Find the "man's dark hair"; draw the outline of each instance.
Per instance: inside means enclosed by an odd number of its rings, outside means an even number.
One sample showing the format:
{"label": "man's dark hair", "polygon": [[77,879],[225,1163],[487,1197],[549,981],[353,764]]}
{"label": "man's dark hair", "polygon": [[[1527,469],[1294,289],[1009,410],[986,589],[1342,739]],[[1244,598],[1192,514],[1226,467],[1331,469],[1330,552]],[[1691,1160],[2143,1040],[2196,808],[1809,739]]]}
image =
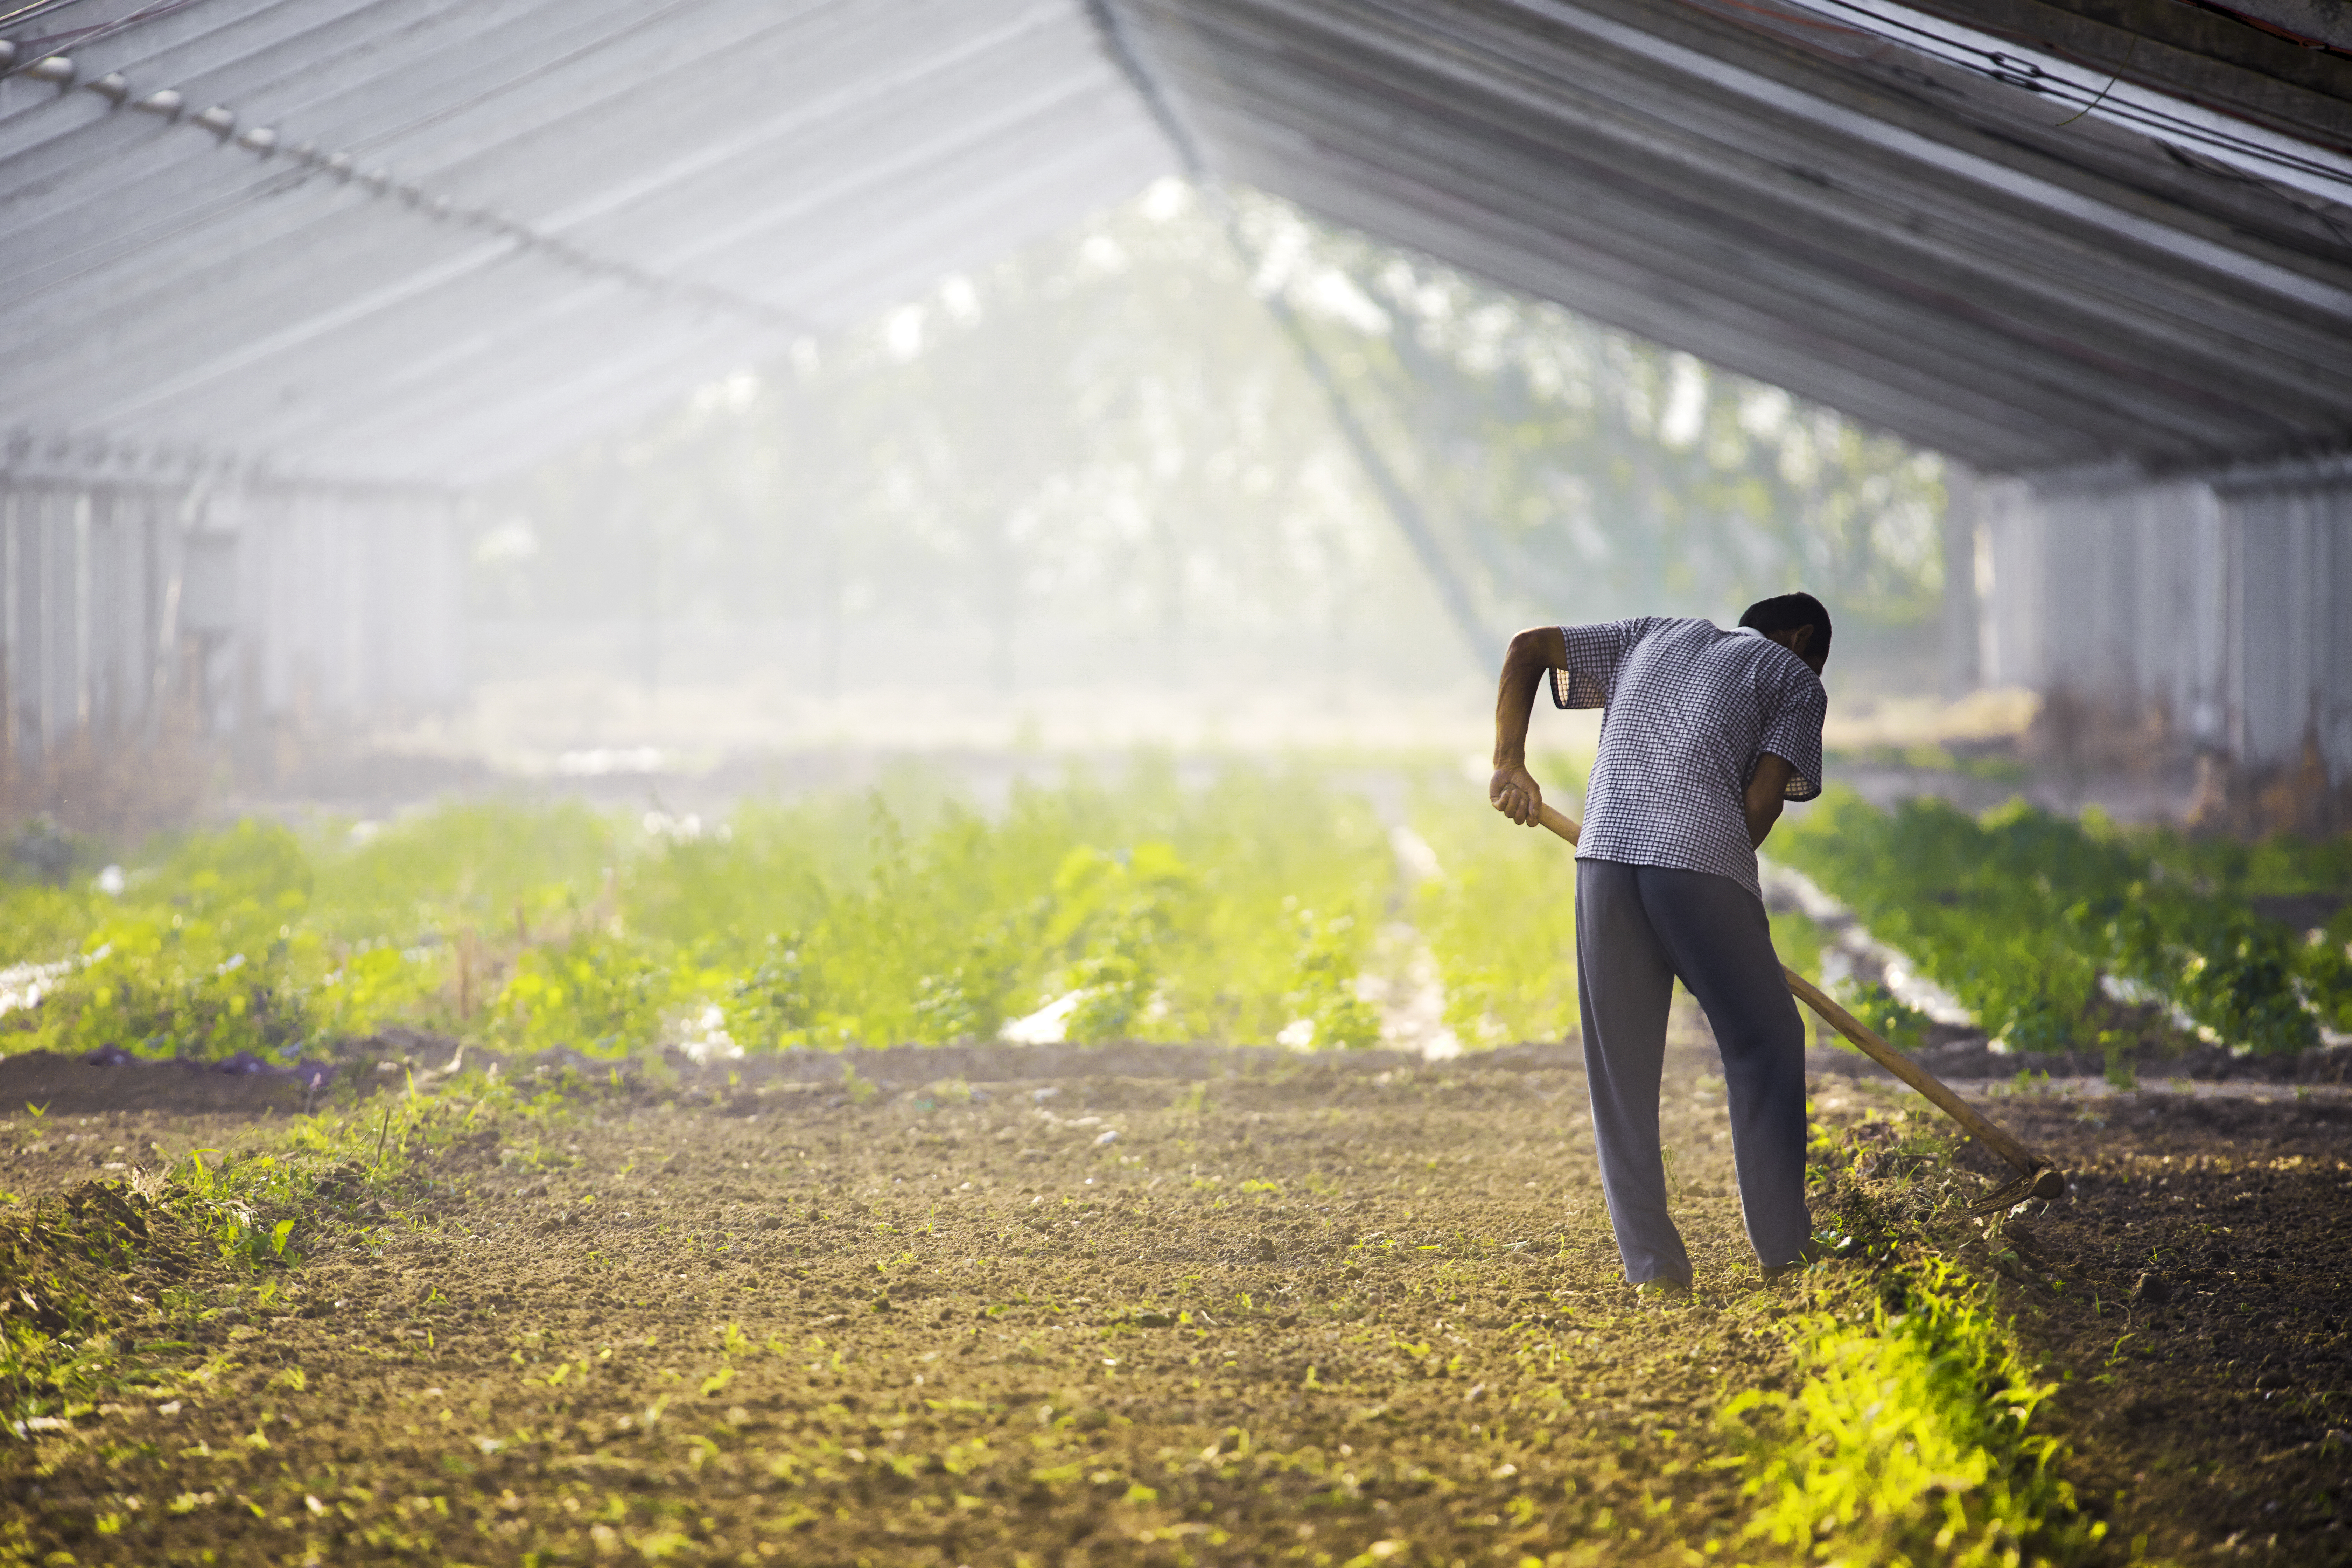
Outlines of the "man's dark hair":
{"label": "man's dark hair", "polygon": [[1808,653],[1824,661],[1829,652],[1832,632],[1831,618],[1825,607],[1809,593],[1798,592],[1761,600],[1750,605],[1741,617],[1739,626],[1769,635],[1810,626],[1816,631]]}

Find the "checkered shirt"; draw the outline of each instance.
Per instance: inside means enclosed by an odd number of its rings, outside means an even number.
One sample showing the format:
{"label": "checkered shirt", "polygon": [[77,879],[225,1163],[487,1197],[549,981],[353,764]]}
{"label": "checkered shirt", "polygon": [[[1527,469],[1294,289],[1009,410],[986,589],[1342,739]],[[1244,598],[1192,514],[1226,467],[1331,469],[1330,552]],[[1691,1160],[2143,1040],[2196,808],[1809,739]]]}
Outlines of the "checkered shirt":
{"label": "checkered shirt", "polygon": [[1820,795],[1826,694],[1818,676],[1792,652],[1750,629],[1727,632],[1699,619],[1645,617],[1562,629],[1566,667],[1553,671],[1553,698],[1559,708],[1604,708],[1600,750],[1589,782],[1579,857],[1719,874],[1762,896],[1744,810],[1745,787],[1764,752],[1782,757],[1793,767],[1785,797],[1801,802]]}

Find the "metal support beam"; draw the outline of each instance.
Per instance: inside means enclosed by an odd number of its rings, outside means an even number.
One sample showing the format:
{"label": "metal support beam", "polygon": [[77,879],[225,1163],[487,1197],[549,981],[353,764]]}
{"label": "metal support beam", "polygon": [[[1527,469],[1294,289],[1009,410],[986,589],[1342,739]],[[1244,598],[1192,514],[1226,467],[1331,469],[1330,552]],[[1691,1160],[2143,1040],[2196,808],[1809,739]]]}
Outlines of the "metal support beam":
{"label": "metal support beam", "polygon": [[[1483,673],[1499,663],[1501,639],[1484,623],[1464,581],[1416,499],[1400,479],[1356,413],[1346,390],[1278,287],[1260,297],[1326,402],[1337,429],[1427,577],[1476,668]],[[1261,265],[1242,231],[1231,198],[1205,170],[1195,138],[1159,85],[1108,0],[1087,0],[1088,11],[1113,61],[1135,87],[1205,201],[1217,215],[1247,277],[1255,277]]]}

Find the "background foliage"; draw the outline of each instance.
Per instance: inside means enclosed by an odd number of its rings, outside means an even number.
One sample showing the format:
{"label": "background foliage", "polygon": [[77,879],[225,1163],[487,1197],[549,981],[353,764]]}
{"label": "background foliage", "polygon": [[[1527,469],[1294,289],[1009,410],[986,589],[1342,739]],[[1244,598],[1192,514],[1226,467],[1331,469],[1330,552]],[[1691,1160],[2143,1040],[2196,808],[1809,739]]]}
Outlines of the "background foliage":
{"label": "background foliage", "polygon": [[1367,805],[1300,773],[1236,767],[1188,789],[1169,764],[1144,760],[1113,789],[1079,776],[1055,788],[1017,786],[1003,813],[986,817],[917,777],[886,792],[746,806],[711,835],[689,834],[656,813],[635,824],[572,805],[477,804],[446,806],[374,832],[248,823],[151,844],[136,869],[71,885],[9,884],[0,913],[26,956],[0,1019],[6,1047],[284,1059],[393,1022],[516,1048],[620,1056],[660,1043],[764,1048],[980,1039],[1057,997],[1074,997],[1070,1037],[1267,1041],[1305,1019],[1315,1044],[1368,1045],[1379,1031],[1355,984],[1370,938],[1397,894],[1388,833]]}
{"label": "background foliage", "polygon": [[[1748,599],[1801,584],[1823,595],[1853,628],[1924,626],[1940,586],[1938,462],[1764,387],[1244,194],[1237,226],[1219,222],[1181,183],[1171,182],[781,363],[748,370],[629,437],[573,454],[510,488],[483,514],[473,584],[477,614],[495,618],[788,623],[815,639],[809,679],[824,691],[866,688],[942,643],[961,649],[943,679],[974,673],[1001,689],[1108,669],[1148,686],[1349,678],[1423,686],[1480,675],[1507,633],[1532,622],[1665,611],[1731,617]],[[1276,295],[1295,310],[1381,456],[1426,514],[1444,570],[1461,584],[1478,624],[1472,637],[1452,623],[1268,301]],[[665,655],[650,631],[635,658],[655,679]]]}
{"label": "background foliage", "polygon": [[[1455,765],[1336,771],[1328,762],[1186,767],[1145,755],[1112,783],[1078,772],[1055,785],[1017,784],[1001,810],[982,812],[933,775],[908,770],[876,791],[747,803],[709,832],[655,811],[634,820],[572,803],[453,803],[383,826],[263,823],[162,837],[102,872],[89,846],[63,879],[0,880],[0,928],[19,963],[0,973],[0,1048],[288,1060],[394,1023],[509,1048],[622,1056],[659,1045],[754,1050],[982,1039],[1057,1001],[1067,1038],[1372,1045],[1422,998],[1468,1047],[1567,1037],[1577,1020],[1572,858],[1566,846],[1501,822]],[[1887,812],[1837,794],[1783,823],[1773,851],[1818,880],[2020,1050],[2095,1049],[2115,1040],[2118,1002],[2153,1003],[2209,1038],[2260,1051],[2294,1052],[2352,1024],[2352,905],[2306,932],[2256,909],[2273,891],[2344,893],[2342,844],[2220,847],[2009,806],[1979,819],[1923,799]],[[1898,1044],[1918,1044],[1925,1020],[1876,991],[1851,1003]],[[1773,928],[1787,962],[1817,971],[1822,933],[1796,914]],[[1560,786],[1580,782],[1572,758],[1540,764]]]}

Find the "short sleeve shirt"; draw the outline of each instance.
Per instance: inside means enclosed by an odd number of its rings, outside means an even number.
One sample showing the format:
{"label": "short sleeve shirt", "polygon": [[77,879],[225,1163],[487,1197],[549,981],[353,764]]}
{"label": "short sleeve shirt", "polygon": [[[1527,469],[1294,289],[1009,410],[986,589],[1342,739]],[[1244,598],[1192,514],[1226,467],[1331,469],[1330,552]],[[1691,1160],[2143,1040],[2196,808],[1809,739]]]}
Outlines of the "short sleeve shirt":
{"label": "short sleeve shirt", "polygon": [[1761,898],[1755,851],[1748,841],[1744,804],[1745,787],[1765,752],[1782,757],[1792,766],[1786,798],[1807,801],[1820,795],[1826,693],[1816,673],[1791,651],[1750,629],[1726,632],[1706,620],[1646,617],[1563,629],[1566,666],[1553,672],[1553,696],[1558,707],[1604,709],[1599,752],[1589,782],[1579,857],[1721,874]]}

